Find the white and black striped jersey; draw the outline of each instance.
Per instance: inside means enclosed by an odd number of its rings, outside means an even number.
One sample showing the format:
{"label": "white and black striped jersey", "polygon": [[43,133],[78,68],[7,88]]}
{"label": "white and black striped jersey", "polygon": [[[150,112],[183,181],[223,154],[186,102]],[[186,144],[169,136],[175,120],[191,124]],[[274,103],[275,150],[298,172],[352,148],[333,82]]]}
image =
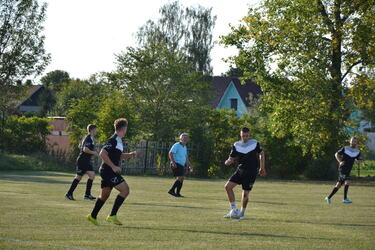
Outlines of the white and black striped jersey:
{"label": "white and black striped jersey", "polygon": [[259,155],[262,151],[262,147],[261,149],[259,142],[254,139],[252,139],[245,143],[244,143],[240,141],[236,142],[233,146],[230,155],[230,157],[238,159],[238,167],[241,169],[251,170],[255,171],[258,169],[259,165]]}

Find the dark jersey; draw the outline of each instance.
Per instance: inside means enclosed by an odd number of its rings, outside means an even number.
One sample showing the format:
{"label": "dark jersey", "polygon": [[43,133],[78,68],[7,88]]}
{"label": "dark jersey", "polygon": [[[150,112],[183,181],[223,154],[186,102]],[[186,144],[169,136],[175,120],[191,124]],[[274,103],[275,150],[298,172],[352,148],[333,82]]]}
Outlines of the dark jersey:
{"label": "dark jersey", "polygon": [[341,168],[348,171],[351,171],[352,168],[355,160],[360,158],[360,154],[361,154],[360,150],[356,148],[352,148],[348,146],[346,146],[342,148],[337,152],[342,158],[342,161],[344,161],[344,164]]}
{"label": "dark jersey", "polygon": [[77,161],[82,162],[86,162],[86,163],[90,162],[92,155],[93,154],[89,154],[83,151],[84,147],[86,147],[92,151],[94,151],[95,147],[95,143],[90,134],[89,134],[85,136],[85,137],[82,141],[80,145],[80,153],[77,159]]}
{"label": "dark jersey", "polygon": [[252,139],[245,143],[239,141],[233,144],[232,150],[230,154],[230,157],[239,159],[238,160],[238,168],[241,169],[250,170],[255,172],[258,169],[259,165],[259,155],[262,151],[260,145],[256,140]]}
{"label": "dark jersey", "polygon": [[[114,165],[119,166],[121,158],[121,154],[122,154],[124,150],[124,146],[120,137],[117,136],[117,134],[115,134],[111,136],[106,144],[106,145],[103,146],[103,149],[107,151],[109,159],[111,160]],[[111,169],[108,165],[103,162],[101,166],[103,168],[109,168]]]}

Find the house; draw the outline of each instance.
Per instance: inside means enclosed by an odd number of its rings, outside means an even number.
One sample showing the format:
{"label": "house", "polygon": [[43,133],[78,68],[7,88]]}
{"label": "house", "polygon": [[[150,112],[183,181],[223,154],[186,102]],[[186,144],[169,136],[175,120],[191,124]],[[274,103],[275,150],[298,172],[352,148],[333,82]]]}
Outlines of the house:
{"label": "house", "polygon": [[52,128],[50,135],[47,136],[47,143],[49,152],[53,152],[56,156],[56,154],[60,154],[60,158],[62,153],[64,157],[68,157],[64,156],[70,152],[70,139],[67,130],[68,123],[65,117],[47,117],[51,120],[50,124]]}
{"label": "house", "polygon": [[43,85],[31,85],[27,91],[27,95],[25,99],[19,103],[16,107],[17,110],[22,113],[29,112],[38,112],[41,108],[39,104],[38,105],[38,101],[45,88]]}
{"label": "house", "polygon": [[211,102],[211,107],[214,109],[221,109],[225,108],[232,109],[236,112],[237,116],[240,117],[247,113],[252,104],[252,100],[257,99],[262,92],[260,86],[250,80],[246,80],[246,84],[242,85],[239,79],[235,77],[222,77],[216,76],[212,77],[212,81],[214,96]]}

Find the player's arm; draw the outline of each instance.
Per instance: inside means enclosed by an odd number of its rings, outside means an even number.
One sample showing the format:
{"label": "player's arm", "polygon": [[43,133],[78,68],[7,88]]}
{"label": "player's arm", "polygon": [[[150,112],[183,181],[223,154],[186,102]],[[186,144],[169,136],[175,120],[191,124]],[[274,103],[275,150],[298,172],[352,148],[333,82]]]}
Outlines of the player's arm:
{"label": "player's arm", "polygon": [[98,156],[98,153],[95,151],[90,150],[88,147],[84,146],[83,148],[83,152],[88,153],[86,154],[91,154],[97,156]]}
{"label": "player's arm", "polygon": [[193,167],[188,156],[187,155],[186,160],[187,166],[190,172],[193,172]]}
{"label": "player's arm", "polygon": [[122,153],[121,155],[121,159],[133,158],[134,159],[137,155],[137,151],[132,151],[134,152],[126,153]]}
{"label": "player's arm", "polygon": [[174,169],[175,168],[177,167],[176,163],[174,159],[174,155],[172,151],[170,151],[169,154],[169,158],[171,163]]}
{"label": "player's arm", "polygon": [[341,167],[342,166],[344,165],[344,161],[342,160],[342,156],[338,153],[340,152],[336,152],[335,155],[335,157]]}
{"label": "player's arm", "polygon": [[265,155],[264,151],[263,151],[259,153],[260,166],[259,173],[261,176],[265,176],[267,175],[265,165]]}
{"label": "player's arm", "polygon": [[110,167],[111,167],[114,172],[117,173],[121,173],[121,168],[115,165],[110,159],[108,155],[108,153],[105,149],[101,149],[101,150],[99,154],[99,155],[105,164],[106,164]]}

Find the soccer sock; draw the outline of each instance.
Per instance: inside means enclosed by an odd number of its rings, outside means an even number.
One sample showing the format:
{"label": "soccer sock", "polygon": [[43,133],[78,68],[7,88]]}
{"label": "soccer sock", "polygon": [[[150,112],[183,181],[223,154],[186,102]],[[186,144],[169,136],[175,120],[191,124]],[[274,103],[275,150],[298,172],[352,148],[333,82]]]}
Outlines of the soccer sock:
{"label": "soccer sock", "polygon": [[328,197],[328,199],[332,199],[331,198],[338,190],[338,188],[334,187],[334,188],[331,193]]}
{"label": "soccer sock", "polygon": [[175,192],[175,190],[178,186],[179,184],[179,180],[176,180],[170,190],[171,191]]}
{"label": "soccer sock", "polygon": [[346,200],[347,199],[347,195],[349,187],[349,185],[345,185],[344,188],[344,200]]}
{"label": "soccer sock", "polygon": [[180,194],[181,189],[183,185],[183,184],[184,183],[179,181],[179,183],[177,187],[176,193],[179,194]]}
{"label": "soccer sock", "polygon": [[115,202],[112,209],[110,216],[116,215],[118,210],[122,204],[124,202],[125,198],[119,195],[116,198]]}
{"label": "soccer sock", "polygon": [[75,179],[74,179],[68,192],[66,193],[72,195],[75,189],[80,181],[81,180]]}
{"label": "soccer sock", "polygon": [[231,209],[236,209],[236,205],[235,202],[230,202],[230,205]]}
{"label": "soccer sock", "polygon": [[93,180],[89,179],[87,181],[86,190],[85,194],[88,195],[92,194],[91,193],[91,189],[93,182]]}
{"label": "soccer sock", "polygon": [[246,208],[242,207],[241,208],[241,214],[244,215],[246,210]]}
{"label": "soccer sock", "polygon": [[96,201],[94,208],[91,214],[92,217],[96,219],[97,215],[102,207],[104,205],[105,201],[102,201],[99,197]]}

